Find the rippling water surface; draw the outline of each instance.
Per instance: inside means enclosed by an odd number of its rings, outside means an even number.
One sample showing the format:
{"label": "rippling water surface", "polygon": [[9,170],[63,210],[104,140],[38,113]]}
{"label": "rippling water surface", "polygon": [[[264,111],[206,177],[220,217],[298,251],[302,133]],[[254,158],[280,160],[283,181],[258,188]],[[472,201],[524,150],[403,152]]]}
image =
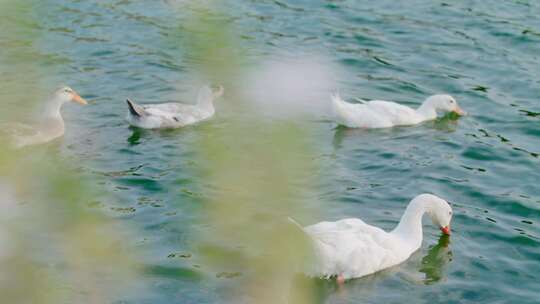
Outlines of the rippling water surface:
{"label": "rippling water surface", "polygon": [[[339,292],[332,283],[321,282],[319,300],[323,303],[410,303],[533,303],[540,299],[540,172],[539,168],[540,140],[540,4],[536,1],[306,1],[296,0],[254,1],[227,1],[220,16],[233,28],[235,43],[246,67],[277,54],[325,57],[338,68],[336,88],[347,98],[382,98],[416,106],[429,94],[444,92],[452,94],[470,115],[462,118],[448,117],[413,127],[369,131],[340,129],[326,119],[327,113],[303,122],[313,131],[319,169],[314,173],[320,184],[313,198],[323,206],[317,220],[360,217],[370,223],[389,230],[396,224],[409,199],[422,192],[433,192],[449,200],[454,208],[453,233],[450,239],[439,239],[439,230],[426,224],[423,248],[404,264],[374,276],[351,281]],[[126,96],[140,100],[169,100],[195,94],[190,85],[198,63],[205,59],[185,50],[189,40],[181,22],[192,13],[183,1],[73,1],[51,0],[39,2],[27,21],[35,39],[24,35],[10,40],[11,51],[29,52],[28,39],[40,50],[38,65],[55,70],[54,83],[68,83],[92,102],[87,108],[65,107],[67,131],[59,149],[64,157],[76,160],[83,171],[95,178],[112,199],[88,205],[135,229],[134,237],[125,240],[130,247],[139,251],[138,262],[146,269],[135,281],[140,288],[111,302],[142,303],[219,303],[226,286],[243,274],[232,268],[229,273],[212,273],[198,258],[191,236],[207,227],[198,212],[213,185],[196,175],[200,162],[192,145],[210,129],[228,128],[227,100],[217,104],[217,117],[208,123],[175,131],[153,132],[129,128],[124,121]],[[234,86],[236,75],[231,75],[228,84]]]}

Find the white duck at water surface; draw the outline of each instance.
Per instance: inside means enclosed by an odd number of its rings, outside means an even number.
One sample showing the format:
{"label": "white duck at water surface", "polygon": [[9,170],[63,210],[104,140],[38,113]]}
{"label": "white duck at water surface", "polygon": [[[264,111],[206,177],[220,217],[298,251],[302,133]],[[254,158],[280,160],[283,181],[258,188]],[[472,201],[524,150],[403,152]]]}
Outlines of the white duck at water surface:
{"label": "white duck at water surface", "polygon": [[0,126],[2,133],[7,134],[12,145],[16,148],[47,143],[63,135],[65,131],[64,121],[61,114],[61,108],[65,103],[72,102],[83,105],[87,104],[86,100],[79,96],[74,90],[66,86],[57,89],[51,97],[46,101],[43,113],[39,122],[34,125],[30,125],[18,123],[8,123]]}
{"label": "white duck at water surface", "polygon": [[456,101],[452,96],[443,94],[430,96],[423,102],[419,108],[415,109],[391,101],[375,100],[370,101],[358,100],[362,103],[356,104],[345,102],[338,94],[332,95],[332,105],[337,123],[350,128],[384,128],[398,126],[415,125],[429,120],[433,120],[437,118],[437,112],[447,113],[448,112],[453,112],[459,115],[466,115],[466,112],[462,110]]}
{"label": "white duck at water surface", "polygon": [[213,103],[215,99],[223,95],[224,90],[221,85],[215,93],[209,86],[203,86],[199,91],[196,104],[192,105],[173,102],[169,103],[139,105],[127,99],[128,109],[128,113],[126,119],[130,125],[141,128],[147,129],[176,128],[187,126],[210,118],[214,115],[215,111]]}
{"label": "white duck at water surface", "polygon": [[443,233],[449,235],[452,210],[449,204],[444,200],[432,194],[421,194],[414,198],[407,207],[398,225],[392,231],[387,232],[380,228],[369,225],[357,218],[344,219],[333,222],[322,222],[303,228],[297,224],[308,237],[314,251],[314,260],[305,271],[308,276],[327,278],[335,276],[339,284],[348,279],[363,277],[399,264],[405,261],[416,251],[421,247],[423,237],[422,218],[424,214],[428,214],[436,226],[440,228]]}

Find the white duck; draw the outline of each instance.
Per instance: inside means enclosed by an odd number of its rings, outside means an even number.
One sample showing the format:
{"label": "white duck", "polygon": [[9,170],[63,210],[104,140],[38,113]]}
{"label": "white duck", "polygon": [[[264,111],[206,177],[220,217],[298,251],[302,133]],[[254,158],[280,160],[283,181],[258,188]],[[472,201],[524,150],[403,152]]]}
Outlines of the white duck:
{"label": "white duck", "polygon": [[130,125],[141,128],[147,129],[170,128],[177,128],[189,125],[211,118],[215,112],[213,100],[223,95],[224,90],[221,85],[216,93],[208,86],[203,86],[199,91],[197,99],[197,104],[193,105],[178,103],[169,103],[142,105],[138,105],[128,99],[127,102],[129,111],[126,119]]}
{"label": "white duck", "polygon": [[57,89],[50,99],[46,102],[43,114],[40,122],[35,125],[29,125],[18,123],[11,123],[5,124],[0,127],[2,132],[8,134],[12,143],[15,148],[20,148],[28,146],[47,143],[63,135],[65,131],[64,121],[61,115],[61,107],[68,102],[74,102],[83,105],[88,103],[72,89],[68,86]]}
{"label": "white duck", "polygon": [[328,278],[336,276],[338,283],[342,283],[347,279],[362,277],[382,270],[404,262],[421,246],[423,236],[422,229],[422,217],[426,213],[430,216],[434,224],[438,226],[444,234],[450,234],[450,223],[452,216],[452,209],[446,201],[432,194],[421,194],[414,198],[407,207],[397,227],[390,232],[386,232],[380,228],[369,225],[359,219],[354,218],[341,220],[334,222],[324,222],[301,228],[311,239],[315,255],[315,263],[309,267],[306,273],[311,276]]}
{"label": "white duck", "polygon": [[332,95],[332,106],[337,119],[337,123],[352,128],[384,128],[396,126],[413,125],[418,124],[425,121],[432,120],[437,118],[437,111],[446,112],[454,112],[460,115],[466,115],[466,112],[461,109],[454,98],[449,95],[434,95],[427,98],[417,110],[394,102],[378,100],[368,101],[360,100],[362,104],[353,104],[345,102],[338,94]]}

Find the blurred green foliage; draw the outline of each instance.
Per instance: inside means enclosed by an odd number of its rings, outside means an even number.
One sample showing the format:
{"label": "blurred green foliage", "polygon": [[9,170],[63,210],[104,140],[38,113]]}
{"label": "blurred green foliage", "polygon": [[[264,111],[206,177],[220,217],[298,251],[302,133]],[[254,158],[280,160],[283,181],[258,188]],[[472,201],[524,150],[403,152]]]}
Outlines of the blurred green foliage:
{"label": "blurred green foliage", "polygon": [[[120,236],[115,234],[112,224],[100,215],[89,212],[86,205],[98,192],[91,180],[85,179],[60,155],[56,143],[20,151],[12,150],[2,142],[0,152],[0,206],[2,210],[0,220],[0,292],[2,303],[102,303],[126,285],[132,275],[133,263],[120,242]],[[28,118],[28,109],[38,105],[53,88],[41,89],[51,84],[47,76],[55,73],[55,65],[49,65],[50,58],[39,49],[43,31],[39,24],[40,8],[46,5],[48,1],[34,1],[0,0],[0,80],[2,87],[0,102],[2,108],[0,121]]]}
{"label": "blurred green foliage", "polygon": [[[227,117],[227,126],[223,128],[201,127],[206,135],[198,141],[197,151],[203,183],[215,186],[204,203],[201,218],[210,226],[196,241],[204,258],[204,264],[218,274],[236,274],[240,268],[237,287],[239,295],[249,294],[255,303],[285,303],[293,293],[296,303],[313,303],[311,284],[295,285],[293,280],[301,271],[309,252],[308,243],[299,229],[287,220],[290,215],[302,213],[305,219],[310,217],[304,203],[312,187],[313,178],[307,174],[317,166],[309,142],[310,130],[292,120],[274,121],[265,121],[256,110],[252,100],[246,100],[243,94],[233,84],[243,77],[243,64],[246,60],[239,44],[234,38],[234,28],[229,18],[220,11],[218,1],[212,7],[190,2],[191,5],[198,5],[178,28],[177,36],[188,58],[194,58],[200,74],[204,78],[215,83],[225,83],[225,97],[217,106],[235,114]],[[304,184],[305,193],[296,193],[299,182]]]}

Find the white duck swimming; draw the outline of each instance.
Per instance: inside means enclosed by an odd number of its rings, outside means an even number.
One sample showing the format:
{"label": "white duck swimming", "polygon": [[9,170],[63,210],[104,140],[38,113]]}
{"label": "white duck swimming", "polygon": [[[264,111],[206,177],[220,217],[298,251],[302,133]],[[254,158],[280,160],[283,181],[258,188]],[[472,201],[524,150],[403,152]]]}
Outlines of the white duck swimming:
{"label": "white duck swimming", "polygon": [[57,89],[50,99],[46,102],[43,114],[39,123],[35,125],[29,125],[18,123],[10,123],[0,126],[2,132],[8,134],[14,147],[18,148],[45,143],[49,142],[63,135],[65,131],[64,121],[61,115],[61,107],[68,102],[74,102],[83,105],[88,103],[68,86]]}
{"label": "white duck swimming", "polygon": [[215,112],[213,101],[224,94],[224,90],[221,85],[216,93],[208,86],[203,86],[199,91],[197,100],[197,104],[193,105],[178,103],[169,103],[142,105],[138,105],[128,99],[127,102],[129,111],[126,119],[130,125],[141,128],[147,129],[170,128],[177,128],[182,127],[202,121],[211,118]]}
{"label": "white duck swimming", "polygon": [[338,94],[332,95],[332,104],[338,123],[347,127],[354,128],[384,128],[396,126],[413,125],[437,118],[437,111],[446,112],[454,112],[460,115],[466,115],[466,112],[461,109],[454,98],[449,95],[434,95],[427,98],[417,110],[394,102],[378,100],[368,101],[360,100],[362,104],[353,104],[345,102]]}
{"label": "white duck swimming", "polygon": [[338,283],[343,283],[347,279],[362,277],[382,270],[404,262],[421,246],[423,236],[422,229],[422,217],[426,213],[430,216],[434,224],[439,227],[444,234],[450,234],[450,223],[452,216],[452,209],[446,201],[432,194],[421,194],[414,198],[407,207],[397,227],[390,232],[386,232],[380,228],[369,225],[359,219],[354,218],[341,220],[334,222],[324,222],[301,228],[310,238],[315,252],[315,263],[305,272],[310,276],[326,278],[336,276]]}

